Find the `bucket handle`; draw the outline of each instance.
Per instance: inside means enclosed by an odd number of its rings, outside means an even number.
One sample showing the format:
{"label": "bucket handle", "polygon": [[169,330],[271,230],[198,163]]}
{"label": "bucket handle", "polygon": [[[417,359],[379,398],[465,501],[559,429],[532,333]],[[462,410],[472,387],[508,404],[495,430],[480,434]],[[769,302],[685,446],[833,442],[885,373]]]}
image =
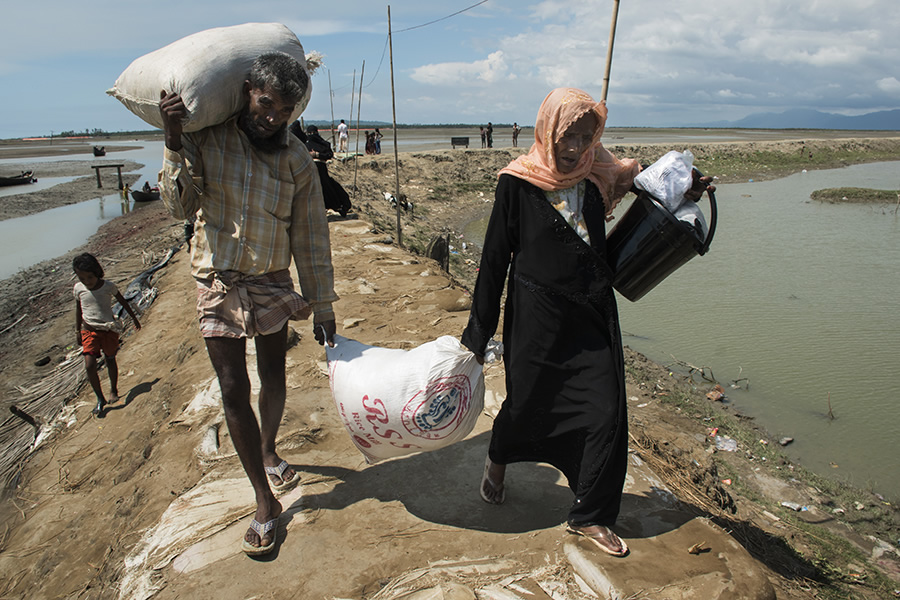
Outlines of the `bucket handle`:
{"label": "bucket handle", "polygon": [[[699,245],[696,249],[699,255],[703,255],[708,251],[715,232],[717,220],[717,207],[714,192],[707,187],[706,191],[709,199],[711,209],[710,218],[710,223],[707,236],[703,243]],[[694,170],[702,177],[704,175],[695,168]]]}

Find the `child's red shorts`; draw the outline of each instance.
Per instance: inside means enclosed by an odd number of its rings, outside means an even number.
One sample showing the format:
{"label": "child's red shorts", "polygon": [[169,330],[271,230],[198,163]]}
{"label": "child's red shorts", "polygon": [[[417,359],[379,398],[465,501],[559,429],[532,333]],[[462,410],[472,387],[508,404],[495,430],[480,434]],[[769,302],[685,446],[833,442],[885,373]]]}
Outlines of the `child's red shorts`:
{"label": "child's red shorts", "polygon": [[100,358],[101,352],[108,357],[114,357],[118,351],[119,345],[119,336],[117,332],[113,331],[92,331],[82,330],[82,354],[89,354]]}

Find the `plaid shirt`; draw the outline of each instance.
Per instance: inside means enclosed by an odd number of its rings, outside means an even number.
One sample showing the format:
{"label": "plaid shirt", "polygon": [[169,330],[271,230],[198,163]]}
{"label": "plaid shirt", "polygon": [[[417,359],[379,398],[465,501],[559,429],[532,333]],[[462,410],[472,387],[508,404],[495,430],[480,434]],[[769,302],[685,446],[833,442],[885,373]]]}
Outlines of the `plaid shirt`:
{"label": "plaid shirt", "polygon": [[329,234],[320,181],[309,153],[294,135],[287,135],[289,148],[268,154],[258,151],[239,128],[236,115],[224,123],[182,136],[183,149],[176,153],[165,147],[163,165],[158,177],[161,196],[169,212],[178,219],[186,219],[196,214],[195,238],[192,247],[192,275],[199,279],[210,279],[216,272],[233,271],[252,276],[288,269],[293,257],[297,270],[302,294],[312,306],[317,322],[333,318],[332,303],[338,299],[334,290]]}

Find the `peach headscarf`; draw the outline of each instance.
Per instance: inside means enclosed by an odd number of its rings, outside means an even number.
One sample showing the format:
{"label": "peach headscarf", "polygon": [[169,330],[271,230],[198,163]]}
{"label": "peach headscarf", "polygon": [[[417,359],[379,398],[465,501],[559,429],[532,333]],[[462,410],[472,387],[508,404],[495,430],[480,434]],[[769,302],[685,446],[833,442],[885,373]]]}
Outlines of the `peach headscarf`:
{"label": "peach headscarf", "polygon": [[[630,189],[634,178],[640,170],[640,165],[633,159],[618,160],[599,143],[606,123],[607,109],[604,102],[595,102],[589,94],[576,88],[557,88],[549,93],[539,109],[535,125],[535,141],[528,153],[519,157],[498,173],[507,173],[528,181],[544,191],[552,191],[570,188],[586,178],[593,182],[601,192],[606,203],[606,215],[610,214],[615,206]],[[569,127],[585,114],[592,111],[596,116],[598,125],[592,142],[593,150],[585,152],[573,171],[566,173],[558,172],[556,164],[555,145]]]}

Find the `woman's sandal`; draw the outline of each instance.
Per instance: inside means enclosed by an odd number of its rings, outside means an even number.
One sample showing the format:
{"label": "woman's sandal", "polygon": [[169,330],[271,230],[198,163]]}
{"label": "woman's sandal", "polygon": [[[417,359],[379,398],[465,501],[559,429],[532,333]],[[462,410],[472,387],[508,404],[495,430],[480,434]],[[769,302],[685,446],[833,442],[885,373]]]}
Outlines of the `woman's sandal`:
{"label": "woman's sandal", "polygon": [[[577,535],[582,536],[589,540],[599,548],[609,555],[617,557],[624,557],[629,553],[629,549],[625,541],[615,534],[609,527],[589,524],[578,526],[569,523],[566,528],[568,532]],[[606,530],[607,533],[600,533],[593,535],[583,530],[587,527],[599,527]],[[617,540],[621,546],[621,551],[615,551],[603,542],[609,541],[613,541]]]}
{"label": "woman's sandal", "polygon": [[[488,455],[486,458],[483,476],[479,489],[480,495],[483,501],[490,504],[501,505],[505,500],[505,484],[497,484],[489,477],[489,470],[492,463]],[[487,495],[485,491],[487,485],[493,493],[493,498]]]}
{"label": "woman's sandal", "polygon": [[286,480],[283,476],[284,472],[289,468],[289,464],[283,459],[278,466],[272,467],[265,466],[265,471],[267,475],[275,475],[283,481],[279,484],[274,483],[271,479],[269,479],[270,485],[275,492],[284,492],[289,490],[296,486],[300,479],[300,474],[295,471],[293,477]]}
{"label": "woman's sandal", "polygon": [[264,537],[268,532],[272,531],[272,538],[270,544],[263,546],[254,546],[248,540],[244,539],[242,543],[242,551],[249,556],[258,556],[265,555],[273,551],[275,547],[277,539],[277,529],[278,517],[261,524],[253,518],[249,527],[254,530],[259,536],[261,544]]}

